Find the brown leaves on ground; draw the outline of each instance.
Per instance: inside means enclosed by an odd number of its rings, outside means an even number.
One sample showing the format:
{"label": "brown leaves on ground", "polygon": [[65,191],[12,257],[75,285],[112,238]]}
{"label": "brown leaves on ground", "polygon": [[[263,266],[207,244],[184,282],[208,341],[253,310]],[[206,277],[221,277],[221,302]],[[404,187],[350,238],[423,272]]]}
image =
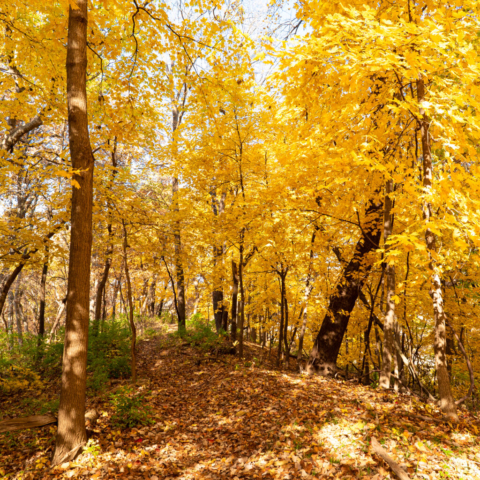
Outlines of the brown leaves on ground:
{"label": "brown leaves on ground", "polygon": [[0,475],[18,479],[163,479],[307,479],[370,479],[395,478],[383,460],[372,455],[369,446],[370,438],[375,435],[387,452],[413,479],[460,478],[480,478],[480,453],[475,426],[468,426],[467,415],[459,426],[423,421],[408,414],[439,415],[410,397],[388,394],[348,382],[301,375],[290,371],[277,371],[263,363],[267,353],[251,343],[247,349],[248,359],[243,361],[228,355],[211,358],[193,347],[165,347],[165,339],[157,338],[139,345],[139,363],[142,380],[136,389],[144,393],[154,412],[155,425],[120,431],[111,427],[112,408],[107,396],[89,403],[101,412],[85,453],[76,461],[50,470],[49,465],[54,441],[55,427],[11,433],[8,437],[0,437],[1,464]]}

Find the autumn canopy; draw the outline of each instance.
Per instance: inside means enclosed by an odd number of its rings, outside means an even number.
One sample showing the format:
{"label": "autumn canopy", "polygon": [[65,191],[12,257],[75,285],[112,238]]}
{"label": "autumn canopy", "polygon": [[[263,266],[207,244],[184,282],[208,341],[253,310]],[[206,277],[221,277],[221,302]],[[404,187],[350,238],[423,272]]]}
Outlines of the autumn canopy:
{"label": "autumn canopy", "polygon": [[416,398],[439,408],[444,420],[458,425],[460,409],[477,410],[479,399],[475,384],[480,370],[479,294],[480,232],[480,4],[477,0],[327,1],[257,3],[208,0],[184,2],[96,0],[26,2],[6,0],[0,3],[0,369],[0,394],[14,399],[29,385],[56,377],[59,400],[53,466],[73,461],[87,445],[86,398],[112,379],[138,378],[137,356],[143,341],[173,324],[177,341],[243,362],[254,343],[270,358],[273,368],[345,380]]}

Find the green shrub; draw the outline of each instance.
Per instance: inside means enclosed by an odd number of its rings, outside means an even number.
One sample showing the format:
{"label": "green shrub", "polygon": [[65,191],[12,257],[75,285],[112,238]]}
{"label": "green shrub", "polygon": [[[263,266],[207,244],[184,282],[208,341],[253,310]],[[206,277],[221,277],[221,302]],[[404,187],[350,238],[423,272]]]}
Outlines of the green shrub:
{"label": "green shrub", "polygon": [[113,427],[129,428],[141,425],[153,424],[154,422],[151,418],[152,412],[151,408],[147,405],[144,404],[145,399],[143,394],[134,393],[131,387],[126,387],[111,395],[111,402],[115,409],[115,412],[111,419]]}
{"label": "green shrub", "polygon": [[102,331],[93,336],[92,328],[89,334],[88,363],[88,368],[92,375],[90,382],[90,387],[95,391],[103,390],[99,387],[105,384],[108,378],[125,378],[129,376],[131,372],[130,361],[130,331],[128,326],[120,318],[119,321],[104,322]]}
{"label": "green shrub", "polygon": [[202,317],[198,314],[191,318],[187,323],[187,329],[183,332],[177,332],[176,335],[178,335],[184,340],[193,345],[197,346],[206,351],[212,350],[221,346],[224,341],[225,333],[221,331],[219,335],[213,330],[214,326],[214,322],[209,322],[201,318]]}

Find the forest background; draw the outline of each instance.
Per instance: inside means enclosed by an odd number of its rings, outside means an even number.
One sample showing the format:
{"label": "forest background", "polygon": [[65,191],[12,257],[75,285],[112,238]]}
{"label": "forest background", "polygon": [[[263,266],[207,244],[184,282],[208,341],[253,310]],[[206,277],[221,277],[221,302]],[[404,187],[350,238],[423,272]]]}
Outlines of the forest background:
{"label": "forest background", "polygon": [[[274,349],[278,365],[294,358],[304,371],[357,376],[362,382],[439,399],[439,406],[450,421],[457,421],[456,407],[460,402],[477,409],[478,336],[479,184],[479,5],[476,1],[325,2],[274,3],[259,11],[240,2],[145,3],[108,1],[42,2],[34,8],[17,1],[1,4],[1,120],[0,170],[1,210],[0,229],[2,361],[9,373],[0,380],[3,391],[12,394],[21,384],[13,365],[30,344],[40,350],[65,345],[55,463],[66,459],[85,439],[83,399],[87,380],[87,338],[97,338],[119,319],[129,323],[135,345],[135,327],[144,332],[153,321],[176,322],[182,336],[202,323],[229,341],[241,358],[246,339]],[[135,376],[135,361],[124,369]]]}

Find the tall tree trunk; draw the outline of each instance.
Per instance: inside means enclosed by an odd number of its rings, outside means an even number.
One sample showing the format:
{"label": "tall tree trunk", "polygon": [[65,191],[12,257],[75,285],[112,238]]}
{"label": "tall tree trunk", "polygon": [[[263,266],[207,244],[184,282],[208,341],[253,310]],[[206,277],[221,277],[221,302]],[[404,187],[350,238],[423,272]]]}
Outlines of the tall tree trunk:
{"label": "tall tree trunk", "polygon": [[360,291],[369,275],[373,263],[368,257],[378,246],[381,235],[381,228],[383,208],[383,202],[376,198],[369,200],[366,210],[366,218],[362,230],[362,234],[356,246],[353,258],[345,268],[329,301],[329,307],[312,349],[307,367],[308,372],[315,371],[324,375],[332,374],[337,370],[336,363],[338,355],[349,320],[350,314],[354,307]]}
{"label": "tall tree trunk", "polygon": [[[215,321],[215,325],[217,333],[219,332],[223,325],[223,319],[224,309],[223,305],[224,299],[223,290],[221,286],[215,285],[212,294],[214,317]],[[214,270],[221,259],[223,252],[222,247],[213,246],[214,264]],[[215,277],[214,281],[216,284],[217,280]]]}
{"label": "tall tree trunk", "polygon": [[281,282],[281,291],[280,314],[279,338],[279,340],[277,355],[277,367],[281,366],[280,365],[282,348],[283,348],[284,329],[285,309],[284,310],[285,304],[284,300],[285,294],[285,278],[286,274],[284,274],[283,266],[282,264],[282,268],[279,274]]}
{"label": "tall tree trunk", "polygon": [[72,167],[77,172],[73,176],[77,186],[72,186],[71,215],[71,234],[69,264],[67,312],[60,399],[56,445],[52,465],[56,465],[73,459],[86,443],[85,411],[86,374],[89,315],[90,272],[92,239],[92,217],[94,160],[89,138],[87,108],[86,81],[87,59],[86,48],[87,44],[88,4],[87,0],[76,0],[74,6],[70,5],[69,10],[67,56],[66,60],[69,138]]}
{"label": "tall tree trunk", "polygon": [[237,312],[238,290],[239,281],[238,272],[238,268],[236,262],[232,259],[232,295],[231,318],[232,316],[231,325],[231,341],[236,343],[237,335]]}
{"label": "tall tree trunk", "polygon": [[300,331],[299,336],[299,342],[297,356],[297,361],[299,365],[303,357],[303,350],[304,338],[306,330],[307,320],[308,304],[309,300],[313,287],[312,279],[313,257],[314,253],[313,251],[313,247],[315,240],[316,234],[316,230],[312,233],[311,246],[306,283],[305,285],[304,306],[300,313],[300,318],[303,317]]}
{"label": "tall tree trunk", "polygon": [[124,264],[127,288],[127,295],[129,311],[129,322],[132,335],[131,342],[131,359],[132,381],[135,385],[137,379],[136,374],[136,327],[134,321],[134,315],[133,300],[130,277],[129,273],[128,264],[128,258],[127,251],[128,245],[127,232],[126,227],[123,221],[124,238],[123,247],[124,260]]}
{"label": "tall tree trunk", "polygon": [[[395,303],[393,298],[395,294],[395,266],[387,261],[385,268],[386,290],[386,308],[384,322],[384,339],[382,364],[382,368],[380,373],[379,386],[382,388],[389,389],[391,385],[391,376],[393,360],[396,353],[394,345],[394,338],[396,330]],[[384,249],[387,250],[388,246],[388,240],[393,230],[393,216],[392,212],[393,204],[393,200],[390,195],[393,194],[393,179],[386,180],[386,192],[384,204]]]}
{"label": "tall tree trunk", "polygon": [[38,328],[39,344],[45,333],[45,317],[46,295],[46,285],[48,269],[48,257],[43,266],[41,279],[40,290],[40,303],[38,321]]}
{"label": "tall tree trunk", "polygon": [[[185,285],[183,265],[181,253],[181,242],[180,223],[178,219],[175,219],[174,224],[174,237],[175,255],[176,277],[177,313],[178,317],[178,331],[185,331],[186,327],[186,310],[185,289]],[[176,176],[173,180],[174,211],[178,215],[179,210],[178,203],[178,192],[179,188]]]}
{"label": "tall tree trunk", "polygon": [[[435,361],[440,401],[440,408],[451,421],[458,422],[455,403],[451,391],[446,358],[446,318],[441,281],[438,268],[434,259],[436,252],[436,236],[429,226],[433,216],[431,203],[426,199],[423,206],[423,212],[426,225],[425,239],[430,258],[429,266],[431,273],[431,280],[432,284],[430,293],[433,300],[433,305],[435,325],[435,338],[434,345]],[[425,100],[425,84],[422,76],[417,82],[417,98],[420,105],[420,129],[423,158],[423,181],[424,191],[430,194],[433,186],[433,165],[431,151],[431,144],[429,131],[430,127],[430,121],[423,107]]]}
{"label": "tall tree trunk", "polygon": [[[223,304],[224,300],[224,295],[222,286],[223,282],[223,278],[217,278],[217,275],[214,275],[214,288],[212,295],[214,315],[216,329],[218,333],[222,328],[226,331],[223,326],[224,320],[224,314],[227,311]],[[218,223],[220,223],[225,210],[225,204],[226,192],[223,192],[219,200],[217,201],[215,189],[212,192],[212,207],[214,215],[218,218]],[[221,245],[214,245],[213,248],[214,273],[217,273],[219,265],[223,263],[224,247]]]}
{"label": "tall tree trunk", "polygon": [[245,299],[243,277],[244,264],[243,249],[243,243],[240,247],[239,275],[240,296],[239,307],[240,318],[239,327],[239,336],[240,334],[239,343],[239,357],[241,358],[243,357],[244,337],[244,319],[245,321],[244,313]]}

